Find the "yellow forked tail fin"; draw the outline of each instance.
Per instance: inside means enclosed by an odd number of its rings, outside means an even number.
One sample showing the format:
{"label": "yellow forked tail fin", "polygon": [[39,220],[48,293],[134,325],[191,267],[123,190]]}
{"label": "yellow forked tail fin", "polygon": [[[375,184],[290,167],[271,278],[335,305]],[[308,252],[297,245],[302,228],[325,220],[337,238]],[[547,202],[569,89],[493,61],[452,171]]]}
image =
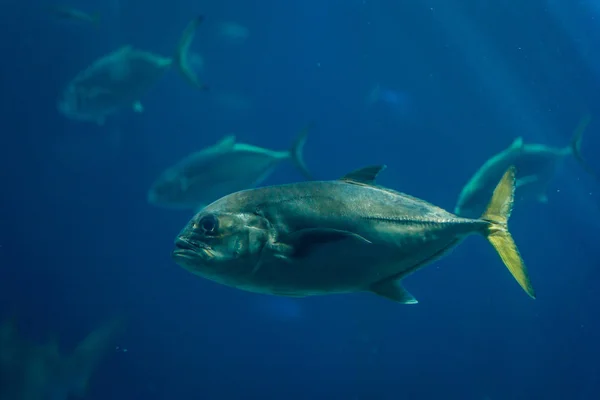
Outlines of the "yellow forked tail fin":
{"label": "yellow forked tail fin", "polygon": [[510,167],[505,173],[493,192],[492,198],[488,206],[481,219],[489,222],[490,224],[485,235],[488,240],[492,245],[512,275],[529,296],[535,299],[535,291],[530,281],[526,267],[520,255],[517,247],[508,229],[507,223],[511,213],[513,205],[516,180],[516,171],[515,167]]}

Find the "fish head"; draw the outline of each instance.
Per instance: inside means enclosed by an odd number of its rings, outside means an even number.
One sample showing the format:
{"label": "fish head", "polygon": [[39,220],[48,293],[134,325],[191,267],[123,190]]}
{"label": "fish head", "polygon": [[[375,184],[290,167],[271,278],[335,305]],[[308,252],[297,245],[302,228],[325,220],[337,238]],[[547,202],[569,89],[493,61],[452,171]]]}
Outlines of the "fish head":
{"label": "fish head", "polygon": [[187,187],[186,181],[183,177],[171,170],[167,170],[153,182],[148,192],[148,204],[163,206],[170,205],[177,205],[184,199]]}
{"label": "fish head", "polygon": [[94,119],[105,114],[106,110],[104,103],[106,103],[106,97],[111,93],[108,89],[100,87],[86,87],[85,85],[71,84],[63,91],[57,103],[57,107],[59,112],[68,117],[75,119]]}
{"label": "fish head", "polygon": [[262,251],[270,237],[270,225],[267,219],[256,213],[240,211],[221,210],[217,207],[221,201],[217,201],[201,210],[192,218],[175,239],[175,248],[172,253],[173,261],[194,274],[226,284],[227,278],[241,277],[248,274],[258,265]]}

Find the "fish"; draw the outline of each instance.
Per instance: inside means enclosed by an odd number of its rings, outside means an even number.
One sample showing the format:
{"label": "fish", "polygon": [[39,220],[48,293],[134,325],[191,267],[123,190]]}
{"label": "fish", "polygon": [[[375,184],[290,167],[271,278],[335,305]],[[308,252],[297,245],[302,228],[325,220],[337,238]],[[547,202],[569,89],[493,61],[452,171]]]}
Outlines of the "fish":
{"label": "fish", "polygon": [[314,124],[310,123],[300,132],[290,151],[275,151],[248,144],[236,142],[235,136],[231,135],[225,137],[214,145],[189,155],[179,162],[163,171],[152,184],[148,192],[147,199],[149,204],[156,206],[177,209],[199,209],[223,196],[237,191],[254,187],[264,182],[279,164],[286,160],[291,160],[297,167],[306,179],[312,179],[312,175],[308,170],[303,159],[303,149],[308,134]]}
{"label": "fish", "polygon": [[70,20],[83,22],[90,23],[94,25],[98,25],[100,21],[100,13],[96,12],[92,13],[87,13],[81,10],[66,6],[53,6],[50,10],[53,15],[57,18],[65,20]]}
{"label": "fish", "polygon": [[192,217],[176,237],[171,255],[175,263],[197,276],[231,287],[255,293],[294,297],[363,292],[370,292],[401,304],[417,304],[417,300],[402,284],[404,278],[447,254],[468,236],[476,233],[486,237],[514,278],[529,296],[536,297],[526,266],[508,229],[508,222],[513,206],[516,171],[511,166],[501,178],[492,196],[487,209],[478,220],[461,218],[423,200],[378,185],[375,180],[385,165],[361,168],[333,181],[310,181],[244,190],[224,197],[207,206]]}
{"label": "fish", "polygon": [[548,203],[548,186],[553,178],[560,163],[567,157],[573,156],[585,170],[599,181],[600,180],[592,169],[581,155],[581,142],[583,134],[592,119],[589,115],[585,115],[575,130],[569,145],[563,148],[554,148],[543,144],[525,143],[522,137],[517,137],[508,148],[487,160],[476,172],[461,190],[454,211],[456,215],[473,218],[481,214],[485,208],[487,200],[494,189],[495,183],[510,165],[514,165],[517,169],[517,201],[532,200],[541,203]]}
{"label": "fish", "polygon": [[81,121],[91,121],[103,126],[107,117],[131,106],[135,112],[143,112],[143,106],[140,100],[172,66],[175,66],[187,82],[193,87],[203,91],[208,90],[208,86],[200,81],[188,63],[188,53],[195,31],[205,17],[199,16],[189,22],[180,39],[174,57],[165,57],[126,45],[100,58],[75,76],[66,86],[58,100],[57,107],[60,113],[70,119]]}
{"label": "fish", "polygon": [[20,336],[14,321],[5,321],[0,327],[0,400],[68,400],[71,396],[84,397],[90,380],[100,363],[112,347],[113,343],[123,326],[123,320],[114,319],[92,332],[82,341],[78,344],[71,354],[62,354],[56,341],[43,344],[27,341]]}

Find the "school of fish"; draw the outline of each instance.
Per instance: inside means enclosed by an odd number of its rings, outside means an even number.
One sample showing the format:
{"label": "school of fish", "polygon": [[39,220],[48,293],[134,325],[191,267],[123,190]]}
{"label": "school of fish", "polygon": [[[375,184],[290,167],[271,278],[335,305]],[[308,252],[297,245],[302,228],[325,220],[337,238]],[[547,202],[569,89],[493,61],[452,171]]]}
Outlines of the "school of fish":
{"label": "school of fish", "polygon": [[[403,280],[417,270],[445,256],[468,236],[476,234],[485,237],[521,288],[533,299],[536,295],[527,270],[508,228],[514,201],[531,200],[548,203],[547,188],[562,160],[573,156],[590,174],[595,175],[581,155],[581,140],[591,118],[585,114],[573,135],[570,145],[560,148],[528,143],[520,136],[506,149],[489,158],[464,186],[452,213],[415,197],[378,185],[376,179],[384,165],[358,169],[337,180],[315,180],[304,162],[303,147],[314,124],[304,126],[288,150],[273,150],[238,141],[235,135],[227,135],[215,144],[188,154],[164,169],[151,184],[147,194],[148,203],[157,207],[191,210],[194,214],[175,239],[171,257],[177,264],[196,275],[232,287],[251,292],[296,297],[342,293],[369,292],[402,304],[416,304],[418,299],[404,287]],[[126,45],[94,61],[67,84],[58,102],[59,111],[70,119],[103,124],[107,118],[129,107],[142,113],[141,99],[171,67],[175,67],[192,88],[207,92],[208,86],[192,71],[189,48],[203,17],[195,17],[186,27],[172,56],[166,57]],[[262,186],[275,169],[287,159],[296,166],[305,181],[274,186]],[[99,16],[71,9],[59,8],[53,11],[59,17],[98,24]],[[239,43],[249,35],[245,28],[229,23],[221,25],[220,32],[232,36]],[[369,104],[383,96],[378,84],[369,96]]]}

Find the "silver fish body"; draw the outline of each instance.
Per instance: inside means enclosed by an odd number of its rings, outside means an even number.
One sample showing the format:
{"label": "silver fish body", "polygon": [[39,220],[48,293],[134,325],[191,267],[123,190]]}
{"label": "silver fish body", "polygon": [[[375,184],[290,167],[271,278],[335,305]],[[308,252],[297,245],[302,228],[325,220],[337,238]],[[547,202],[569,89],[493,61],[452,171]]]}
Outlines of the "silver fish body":
{"label": "silver fish body", "polygon": [[519,137],[512,143],[510,147],[493,156],[482,165],[464,186],[460,193],[454,213],[463,217],[474,218],[481,214],[484,210],[497,182],[508,167],[512,166],[516,168],[517,187],[516,200],[531,200],[546,203],[548,199],[547,195],[548,187],[561,163],[566,157],[573,156],[590,174],[595,175],[583,158],[580,152],[581,141],[583,133],[590,121],[589,116],[585,116],[580,123],[573,136],[570,145],[562,148],[556,148],[540,144],[532,144],[524,143],[523,139]]}
{"label": "silver fish body", "polygon": [[156,83],[172,65],[171,59],[162,57],[149,52],[139,50],[129,46],[125,46],[101,58],[80,73],[67,85],[59,102],[58,107],[63,114],[72,119],[86,121],[96,121],[101,123],[106,117],[128,107],[133,107]]}
{"label": "silver fish body", "polygon": [[311,179],[310,174],[306,168],[302,156],[302,151],[309,128],[302,131],[292,147],[289,151],[275,151],[241,143],[237,143],[234,136],[228,136],[216,144],[200,151],[192,154],[165,170],[153,183],[148,193],[148,202],[156,206],[184,209],[198,209],[228,194],[260,185],[282,161],[290,160],[295,163],[306,178]]}
{"label": "silver fish body", "polygon": [[202,16],[192,20],[188,25],[180,41],[174,58],[165,57],[129,46],[124,46],[100,58],[75,76],[66,86],[58,101],[57,105],[59,112],[68,118],[81,121],[92,121],[102,124],[107,117],[127,107],[133,107],[137,112],[142,110],[140,100],[158,81],[172,65],[176,65],[178,69],[189,82],[194,82],[194,86],[204,88],[197,80],[187,63],[187,52],[197,26],[202,20]]}
{"label": "silver fish body", "polygon": [[173,254],[175,261],[193,273],[228,286],[259,293],[289,296],[302,296],[369,291],[400,303],[409,304],[418,302],[400,283],[403,278],[446,254],[470,234],[483,234],[492,243],[515,278],[530,295],[534,295],[525,267],[505,226],[510,211],[514,178],[510,171],[506,173],[493,196],[489,210],[481,219],[461,218],[422,200],[374,184],[374,178],[382,167],[372,167],[356,171],[337,181],[315,181],[253,189],[234,193],[209,205],[197,213],[177,237]]}

